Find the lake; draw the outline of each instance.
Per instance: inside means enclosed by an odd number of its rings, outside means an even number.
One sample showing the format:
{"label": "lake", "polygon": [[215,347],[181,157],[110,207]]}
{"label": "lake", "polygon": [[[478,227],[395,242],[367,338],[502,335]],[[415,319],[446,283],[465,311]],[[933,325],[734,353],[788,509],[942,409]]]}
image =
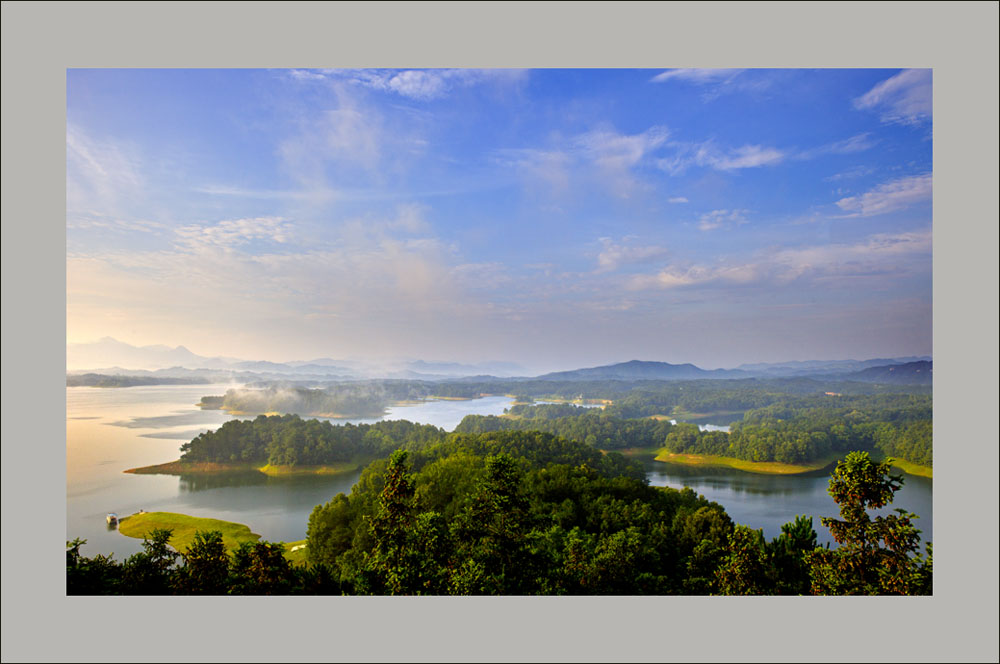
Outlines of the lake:
{"label": "lake", "polygon": [[[125,537],[106,525],[105,516],[109,511],[124,516],[140,511],[170,511],[243,523],[269,541],[295,541],[305,538],[308,518],[314,506],[326,502],[339,492],[349,493],[361,471],[341,475],[271,478],[258,473],[187,476],[124,474],[125,469],[177,460],[180,445],[205,431],[217,428],[233,417],[223,411],[199,409],[195,404],[205,395],[220,394],[233,385],[157,386],[121,388],[67,387],[67,434],[66,449],[67,539],[86,538],[85,555],[113,553],[121,559],[141,550],[141,540]],[[836,506],[826,493],[828,477],[824,472],[806,476],[757,475],[728,469],[695,468],[650,461],[646,472],[652,484],[679,488],[685,485],[723,505],[736,522],[763,529],[769,538],[780,532],[780,526],[802,513],[817,515],[814,524],[822,542],[829,539],[817,516],[837,516]],[[507,397],[487,397],[473,400],[433,400],[411,405],[392,406],[383,419],[405,419],[453,430],[466,414],[500,415],[512,402]],[[931,539],[932,480],[906,475],[906,484],[893,507],[904,507],[922,516],[918,523],[926,541]],[[337,422],[370,423],[377,419],[333,420]]]}

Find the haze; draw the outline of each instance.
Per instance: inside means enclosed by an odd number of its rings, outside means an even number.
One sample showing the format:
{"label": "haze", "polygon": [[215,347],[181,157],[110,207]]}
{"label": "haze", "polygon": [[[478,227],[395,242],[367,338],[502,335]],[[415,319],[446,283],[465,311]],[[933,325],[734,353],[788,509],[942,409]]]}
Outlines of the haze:
{"label": "haze", "polygon": [[102,70],[67,70],[67,342],[84,343],[110,336],[133,345],[183,345],[197,354],[283,362],[323,357],[377,360],[405,357],[457,362],[514,361],[533,373],[640,359],[730,368],[746,362],[914,356],[931,354],[931,71],[919,70]]}

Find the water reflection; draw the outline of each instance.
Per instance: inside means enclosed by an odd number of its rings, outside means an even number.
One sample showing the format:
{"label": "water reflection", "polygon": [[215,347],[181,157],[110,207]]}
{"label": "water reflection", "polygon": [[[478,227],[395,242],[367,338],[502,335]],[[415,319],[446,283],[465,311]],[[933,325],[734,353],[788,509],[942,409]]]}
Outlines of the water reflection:
{"label": "water reflection", "polygon": [[257,471],[249,471],[245,473],[228,472],[223,473],[179,475],[178,489],[181,493],[202,491],[228,487],[245,487],[266,484],[270,478],[265,474]]}
{"label": "water reflection", "polygon": [[[646,465],[647,476],[651,485],[678,488],[689,487],[706,498],[722,505],[735,522],[763,530],[766,537],[772,538],[780,534],[782,525],[792,521],[798,515],[811,516],[821,544],[833,541],[828,532],[820,523],[820,517],[838,517],[839,507],[828,494],[830,469],[795,475],[771,475],[751,473],[724,467],[689,466],[649,460]],[[905,508],[921,517],[917,524],[922,531],[922,542],[932,541],[933,533],[932,506],[932,480],[905,474],[903,488],[897,492],[893,505],[872,514],[886,514],[897,508]]]}
{"label": "water reflection", "polygon": [[132,428],[165,428],[209,422],[213,423],[219,419],[219,411],[206,411],[194,410],[192,411],[180,411],[173,414],[160,416],[136,417],[122,421],[108,422],[114,426]]}

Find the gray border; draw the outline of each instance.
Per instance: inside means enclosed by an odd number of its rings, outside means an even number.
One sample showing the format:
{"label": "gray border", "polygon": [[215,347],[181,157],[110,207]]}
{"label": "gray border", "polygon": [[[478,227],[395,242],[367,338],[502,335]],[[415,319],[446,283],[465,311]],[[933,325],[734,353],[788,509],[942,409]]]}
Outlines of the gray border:
{"label": "gray border", "polygon": [[[996,415],[997,411],[997,24],[997,3],[426,3],[2,3],[2,257],[3,661],[235,659],[268,660],[633,660],[839,660],[861,656],[890,660],[997,661]],[[935,523],[937,570],[934,597],[899,600],[720,598],[518,599],[320,599],[65,598],[63,580],[65,420],[50,404],[62,403],[65,365],[65,69],[69,67],[267,67],[330,66],[426,66],[663,67],[667,66],[934,67],[935,96],[934,296],[936,460]],[[176,629],[177,643],[152,652],[142,633]],[[974,444],[975,464],[967,464],[955,451]]]}

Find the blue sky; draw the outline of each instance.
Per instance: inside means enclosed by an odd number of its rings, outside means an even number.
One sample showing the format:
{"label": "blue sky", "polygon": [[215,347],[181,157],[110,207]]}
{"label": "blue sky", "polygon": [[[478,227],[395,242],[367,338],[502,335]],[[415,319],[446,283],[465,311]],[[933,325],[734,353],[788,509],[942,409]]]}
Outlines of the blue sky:
{"label": "blue sky", "polygon": [[922,355],[931,353],[931,218],[932,125],[931,70],[592,70],[72,70],[67,71],[67,337],[73,343],[111,336],[133,344],[183,344],[197,353],[279,361],[319,357],[469,361],[509,360],[538,371],[637,359],[688,362],[711,368],[748,362]]}

